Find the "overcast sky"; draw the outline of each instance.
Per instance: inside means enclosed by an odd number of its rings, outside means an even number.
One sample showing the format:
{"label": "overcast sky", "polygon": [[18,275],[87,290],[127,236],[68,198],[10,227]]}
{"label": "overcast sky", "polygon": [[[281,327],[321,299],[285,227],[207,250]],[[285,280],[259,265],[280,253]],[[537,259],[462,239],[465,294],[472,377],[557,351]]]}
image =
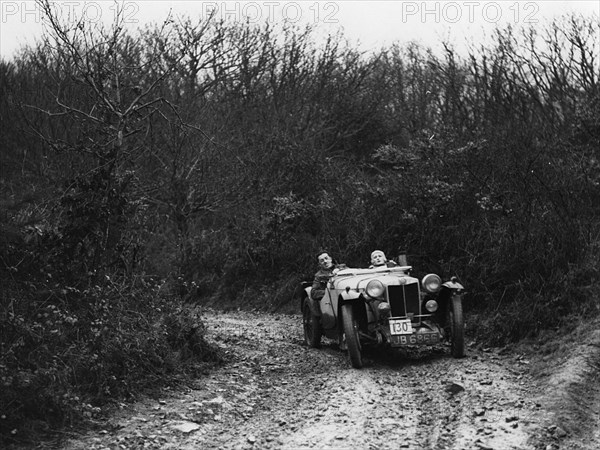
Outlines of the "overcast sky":
{"label": "overcast sky", "polygon": [[[460,45],[467,39],[481,40],[484,35],[489,35],[494,26],[510,23],[517,25],[541,24],[554,16],[573,11],[588,15],[600,15],[600,1],[517,1],[513,0],[485,1],[466,0],[462,1],[240,1],[118,1],[123,8],[124,19],[130,27],[137,28],[149,22],[162,22],[170,11],[176,16],[206,17],[213,8],[219,17],[235,20],[263,23],[267,21],[278,22],[284,19],[301,25],[309,23],[317,24],[322,33],[343,29],[345,35],[353,42],[359,42],[364,50],[376,49],[396,41],[417,40],[434,47],[445,37]],[[42,16],[35,2],[0,0],[0,56],[9,59],[21,45],[33,43],[43,33]],[[64,18],[79,19],[92,23],[109,23],[115,14],[115,1],[79,1],[52,1],[57,12]]]}

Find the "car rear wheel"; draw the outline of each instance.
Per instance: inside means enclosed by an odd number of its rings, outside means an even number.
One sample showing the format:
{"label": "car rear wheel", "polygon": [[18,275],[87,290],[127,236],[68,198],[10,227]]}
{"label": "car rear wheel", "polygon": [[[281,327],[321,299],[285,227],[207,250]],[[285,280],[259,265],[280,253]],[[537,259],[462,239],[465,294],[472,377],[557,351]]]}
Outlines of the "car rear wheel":
{"label": "car rear wheel", "polygon": [[348,353],[351,363],[354,368],[362,368],[363,364],[362,359],[361,348],[357,324],[354,318],[353,308],[352,304],[342,304],[342,316],[344,335],[346,342]]}
{"label": "car rear wheel", "polygon": [[459,296],[454,296],[450,299],[449,308],[449,312],[451,339],[451,352],[453,357],[458,358],[465,356],[464,343],[464,322],[462,306],[462,298]]}
{"label": "car rear wheel", "polygon": [[316,348],[320,347],[322,334],[322,331],[320,319],[312,314],[308,298],[305,298],[303,304],[303,323],[305,342],[311,347]]}

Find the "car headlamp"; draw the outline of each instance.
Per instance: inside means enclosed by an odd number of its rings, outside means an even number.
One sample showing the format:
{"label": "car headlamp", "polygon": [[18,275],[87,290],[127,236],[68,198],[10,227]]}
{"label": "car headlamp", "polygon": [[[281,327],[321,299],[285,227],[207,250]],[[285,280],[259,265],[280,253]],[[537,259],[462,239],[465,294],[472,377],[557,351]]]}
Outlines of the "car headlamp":
{"label": "car headlamp", "polygon": [[383,296],[385,291],[385,289],[382,283],[378,280],[372,280],[367,284],[366,288],[366,292],[369,297],[374,298],[379,298]]}
{"label": "car headlamp", "polygon": [[378,306],[378,310],[381,312],[389,312],[391,309],[390,304],[386,302],[381,302]]}
{"label": "car headlamp", "polygon": [[384,301],[378,305],[377,310],[378,308],[380,318],[385,318],[390,316],[391,310],[390,304]]}
{"label": "car headlamp", "polygon": [[428,312],[433,313],[438,310],[438,303],[434,300],[428,300],[425,305],[425,309],[426,308]]}
{"label": "car headlamp", "polygon": [[438,292],[441,288],[442,283],[441,279],[438,275],[434,274],[427,274],[422,280],[422,284],[423,288],[426,292],[433,293]]}

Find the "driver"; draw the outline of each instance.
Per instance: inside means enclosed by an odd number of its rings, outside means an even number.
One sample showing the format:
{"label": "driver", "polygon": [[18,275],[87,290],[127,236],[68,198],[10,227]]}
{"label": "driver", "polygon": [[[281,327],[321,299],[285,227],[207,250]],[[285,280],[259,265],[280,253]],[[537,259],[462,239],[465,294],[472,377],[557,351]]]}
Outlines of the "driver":
{"label": "driver", "polygon": [[395,267],[398,265],[393,261],[387,259],[385,253],[380,250],[376,250],[371,253],[371,266],[368,268],[384,267],[382,266],[391,267]]}
{"label": "driver", "polygon": [[[333,276],[337,274],[340,270],[348,267],[344,264],[336,264],[327,251],[321,251],[317,256],[319,268],[318,272],[315,275],[311,291],[309,304],[313,315],[320,318],[322,314],[321,310],[320,301],[324,296],[328,281]],[[340,348],[344,352],[347,348],[341,334],[338,338],[339,342]]]}
{"label": "driver", "polygon": [[320,316],[320,308],[319,301],[324,295],[327,283],[332,276],[338,273],[340,269],[346,268],[347,267],[343,264],[336,265],[328,252],[323,251],[318,254],[317,258],[319,267],[319,271],[315,275],[311,292],[311,297],[315,302],[318,313],[317,315]]}

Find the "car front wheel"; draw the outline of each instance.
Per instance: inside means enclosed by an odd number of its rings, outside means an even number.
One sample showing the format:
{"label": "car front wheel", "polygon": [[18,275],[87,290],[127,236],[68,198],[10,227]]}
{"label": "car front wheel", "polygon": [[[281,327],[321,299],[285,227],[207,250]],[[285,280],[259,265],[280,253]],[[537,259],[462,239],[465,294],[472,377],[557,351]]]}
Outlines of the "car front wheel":
{"label": "car front wheel", "polygon": [[464,322],[462,306],[462,297],[455,295],[450,299],[449,312],[451,339],[451,352],[453,357],[458,358],[465,356],[464,343]]}
{"label": "car front wheel", "polygon": [[320,347],[321,342],[322,332],[321,323],[319,318],[313,315],[309,304],[310,300],[306,297],[303,304],[303,323],[305,342],[311,347],[316,348]]}
{"label": "car front wheel", "polygon": [[353,308],[352,304],[342,304],[342,315],[343,327],[348,353],[351,363],[354,368],[362,368],[363,364],[362,360],[361,347],[359,338],[358,327],[354,318]]}

